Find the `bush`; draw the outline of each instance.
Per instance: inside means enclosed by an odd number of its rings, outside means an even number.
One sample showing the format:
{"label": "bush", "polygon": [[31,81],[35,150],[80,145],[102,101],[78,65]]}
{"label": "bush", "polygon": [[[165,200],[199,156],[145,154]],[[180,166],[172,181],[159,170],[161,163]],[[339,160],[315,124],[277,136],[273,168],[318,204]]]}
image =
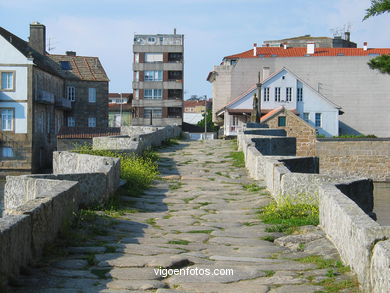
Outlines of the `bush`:
{"label": "bush", "polygon": [[151,151],[147,151],[140,155],[132,153],[123,153],[104,150],[94,150],[88,145],[78,147],[75,151],[77,153],[94,155],[120,158],[121,160],[120,164],[121,178],[127,181],[126,185],[129,195],[137,195],[149,187],[158,174],[158,168],[157,161],[158,157],[156,153]]}

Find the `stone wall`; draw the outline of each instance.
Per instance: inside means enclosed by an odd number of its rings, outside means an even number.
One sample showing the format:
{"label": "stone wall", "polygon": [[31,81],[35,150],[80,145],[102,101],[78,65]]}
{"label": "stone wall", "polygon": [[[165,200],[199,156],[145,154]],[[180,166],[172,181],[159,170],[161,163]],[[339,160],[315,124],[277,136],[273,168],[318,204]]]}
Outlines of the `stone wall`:
{"label": "stone wall", "polygon": [[69,151],[73,150],[79,146],[88,145],[92,145],[92,138],[78,138],[74,139],[70,138],[57,138],[57,151]]}
{"label": "stone wall", "polygon": [[93,148],[101,150],[111,150],[133,152],[137,153],[141,153],[146,150],[154,146],[161,145],[162,142],[170,138],[179,136],[181,132],[181,128],[177,126],[156,127],[142,126],[133,126],[131,127],[122,127],[120,136],[101,137],[97,137],[93,138]]}
{"label": "stone wall", "polygon": [[[373,180],[364,178],[338,177],[314,173],[318,167],[318,159],[312,158],[264,155],[260,152],[253,141],[253,135],[246,135],[242,133],[238,135],[239,149],[243,151],[245,158],[245,163],[250,176],[258,180],[264,180],[269,191],[276,201],[280,202],[287,196],[294,200],[307,202],[311,201],[318,202],[320,213],[320,226],[337,248],[344,263],[350,266],[356,274],[364,292],[373,292],[377,293],[390,292],[390,239],[390,227],[381,226],[372,219],[376,215],[372,214],[373,204]],[[297,171],[305,173],[297,173],[292,171]]]}
{"label": "stone wall", "polygon": [[331,174],[337,176],[343,176],[347,175],[354,176],[360,176],[372,178],[375,181],[390,181],[390,139],[370,138],[363,139],[318,139],[316,149],[316,153],[320,160],[320,174]]}
{"label": "stone wall", "polygon": [[[292,112],[285,109],[265,122],[270,128],[279,128],[285,130],[288,137],[296,137],[296,156],[315,156],[316,152],[316,129],[307,123],[298,116]],[[278,116],[286,116],[286,126],[278,126]]]}

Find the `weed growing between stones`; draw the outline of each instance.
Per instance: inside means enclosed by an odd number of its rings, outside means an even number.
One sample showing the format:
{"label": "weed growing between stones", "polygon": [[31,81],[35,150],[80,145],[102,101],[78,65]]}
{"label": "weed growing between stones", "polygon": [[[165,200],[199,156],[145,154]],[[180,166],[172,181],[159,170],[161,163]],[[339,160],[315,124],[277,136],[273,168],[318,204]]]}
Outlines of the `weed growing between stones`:
{"label": "weed growing between stones", "polygon": [[287,196],[278,202],[274,201],[268,205],[262,208],[262,209],[259,213],[259,217],[264,223],[268,224],[272,224],[273,226],[267,228],[266,231],[269,232],[281,232],[285,233],[290,234],[294,231],[296,227],[300,226],[311,225],[319,225],[319,213],[318,204],[306,203],[302,200],[298,200],[295,198],[291,198]]}
{"label": "weed growing between stones", "polygon": [[187,245],[191,242],[190,241],[184,240],[172,240],[167,242],[169,243],[167,244],[182,245]]}
{"label": "weed growing between stones", "polygon": [[245,189],[250,192],[255,192],[265,189],[265,187],[263,186],[258,186],[257,184],[253,183],[251,184],[244,184],[242,185],[244,189]]}
{"label": "weed growing between stones", "polygon": [[150,186],[153,180],[157,179],[158,171],[158,166],[157,164],[158,154],[152,151],[147,151],[140,155],[132,153],[123,153],[104,150],[92,150],[91,146],[83,145],[74,151],[78,153],[86,154],[119,158],[121,159],[120,165],[121,169],[121,178],[126,180],[126,187],[129,195],[135,195],[139,194]]}
{"label": "weed growing between stones", "polygon": [[236,151],[234,152],[230,152],[229,156],[228,157],[232,159],[233,159],[233,166],[243,168],[245,167],[245,162],[244,153],[240,151]]}

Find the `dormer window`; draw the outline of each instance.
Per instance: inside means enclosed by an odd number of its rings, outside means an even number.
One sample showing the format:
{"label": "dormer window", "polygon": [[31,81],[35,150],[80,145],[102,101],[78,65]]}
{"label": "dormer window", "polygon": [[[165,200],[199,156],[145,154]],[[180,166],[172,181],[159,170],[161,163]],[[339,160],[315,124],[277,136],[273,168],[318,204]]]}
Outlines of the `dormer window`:
{"label": "dormer window", "polygon": [[69,61],[60,61],[60,65],[62,70],[70,70],[72,69],[71,65]]}

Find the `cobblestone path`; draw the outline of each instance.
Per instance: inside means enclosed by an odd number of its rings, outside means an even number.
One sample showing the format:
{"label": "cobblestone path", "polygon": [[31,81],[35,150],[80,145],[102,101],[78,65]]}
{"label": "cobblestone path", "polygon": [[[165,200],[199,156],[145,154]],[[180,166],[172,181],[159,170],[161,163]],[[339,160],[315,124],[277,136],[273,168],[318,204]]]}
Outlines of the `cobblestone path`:
{"label": "cobblestone path", "polygon": [[[67,247],[64,252],[58,251],[58,257],[51,256],[38,266],[28,270],[16,283],[12,292],[76,293],[103,292],[155,292],[159,293],[180,292],[228,292],[250,293],[273,292],[304,293],[324,290],[321,281],[330,279],[351,282],[350,273],[331,276],[329,268],[319,268],[318,264],[301,262],[296,259],[310,255],[322,255],[328,257],[337,257],[336,250],[317,228],[308,229],[304,235],[292,236],[304,239],[305,245],[299,245],[293,241],[276,241],[280,245],[266,240],[283,236],[277,233],[265,232],[267,225],[258,220],[256,213],[260,207],[271,202],[264,189],[252,193],[242,185],[256,183],[247,177],[245,169],[234,167],[228,155],[234,148],[234,142],[217,140],[204,142],[183,142],[161,150],[160,169],[162,178],[141,196],[136,198],[123,197],[124,201],[131,202],[134,210],[108,218],[95,218],[91,226],[96,232],[94,236],[90,236],[79,246]],[[182,275],[163,276],[164,270],[156,274],[158,268],[182,269]],[[255,182],[262,188],[263,182]],[[208,272],[212,275],[199,275]]]}

